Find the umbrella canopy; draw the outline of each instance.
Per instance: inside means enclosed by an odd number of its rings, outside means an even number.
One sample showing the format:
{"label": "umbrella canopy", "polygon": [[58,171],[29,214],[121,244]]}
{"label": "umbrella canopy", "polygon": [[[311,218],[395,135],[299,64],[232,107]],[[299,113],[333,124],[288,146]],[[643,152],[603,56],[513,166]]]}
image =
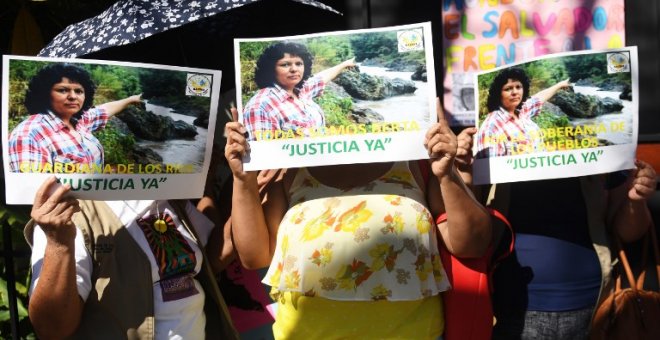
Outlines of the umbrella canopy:
{"label": "umbrella canopy", "polygon": [[[260,0],[146,0],[123,0],[117,2],[99,15],[69,26],[40,51],[38,55],[44,57],[58,57],[73,58],[101,50],[109,47],[124,45],[139,41],[155,34],[163,32],[250,3],[256,2]],[[290,0],[337,13],[336,9],[314,0]]]}

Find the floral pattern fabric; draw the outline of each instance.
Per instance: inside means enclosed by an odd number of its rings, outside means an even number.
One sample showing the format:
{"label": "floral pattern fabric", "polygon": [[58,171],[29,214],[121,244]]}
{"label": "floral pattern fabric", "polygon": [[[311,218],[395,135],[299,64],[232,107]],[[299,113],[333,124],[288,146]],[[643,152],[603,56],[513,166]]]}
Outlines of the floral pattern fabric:
{"label": "floral pattern fabric", "polygon": [[[100,50],[108,47],[124,45],[144,39],[152,35],[166,31],[247,4],[259,1],[258,0],[122,0],[115,3],[99,15],[69,26],[55,37],[38,55],[42,57],[58,57],[73,58]],[[291,0],[307,5],[334,12],[339,13],[331,7],[314,0]]]}
{"label": "floral pattern fabric", "polygon": [[380,300],[401,301],[416,300],[435,295],[450,287],[439,257],[434,220],[426,206],[424,194],[417,184],[405,162],[395,164],[388,172],[368,185],[342,190],[324,185],[317,180],[305,169],[299,169],[290,189],[292,203],[279,228],[276,250],[269,270],[263,282],[272,286],[276,299],[280,291],[298,292],[308,296],[317,296],[330,299],[351,301]]}

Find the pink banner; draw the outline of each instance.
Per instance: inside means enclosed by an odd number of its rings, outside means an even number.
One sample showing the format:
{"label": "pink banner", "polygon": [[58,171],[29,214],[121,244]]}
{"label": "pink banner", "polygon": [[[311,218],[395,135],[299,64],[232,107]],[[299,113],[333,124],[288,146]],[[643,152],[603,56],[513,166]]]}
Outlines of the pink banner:
{"label": "pink banner", "polygon": [[475,111],[473,73],[491,69],[501,66],[552,53],[565,52],[576,50],[613,48],[624,47],[625,23],[624,0],[442,0],[442,27],[444,79],[444,106],[453,126],[469,126],[474,124]]}

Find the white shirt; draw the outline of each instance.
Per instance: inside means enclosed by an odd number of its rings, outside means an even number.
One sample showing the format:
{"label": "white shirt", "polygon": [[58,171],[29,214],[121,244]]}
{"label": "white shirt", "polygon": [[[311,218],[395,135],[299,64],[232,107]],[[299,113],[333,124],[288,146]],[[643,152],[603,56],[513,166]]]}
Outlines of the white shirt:
{"label": "white shirt", "polygon": [[[195,273],[200,273],[202,261],[202,253],[194,240],[182,225],[172,207],[165,201],[156,201],[143,200],[139,201],[106,201],[111,210],[115,213],[133,238],[150,260],[152,277],[155,320],[155,339],[205,339],[205,316],[203,311],[204,299],[204,291],[200,283],[196,279],[194,282],[199,294],[172,301],[163,301],[161,291],[159,270],[154,255],[142,230],[135,221],[139,217],[159,212],[165,212],[171,215],[178,230],[195,252],[196,262]],[[82,233],[77,229],[75,240],[76,279],[78,292],[82,299],[86,301],[92,288],[91,278],[92,266],[92,258],[85,247]],[[46,244],[46,237],[41,228],[37,226],[34,231],[33,242],[33,249],[31,258],[33,273],[30,294],[36,287],[41,270]],[[186,207],[186,212],[203,245],[205,245],[213,228],[213,223],[197,210],[192,204],[188,203]]]}

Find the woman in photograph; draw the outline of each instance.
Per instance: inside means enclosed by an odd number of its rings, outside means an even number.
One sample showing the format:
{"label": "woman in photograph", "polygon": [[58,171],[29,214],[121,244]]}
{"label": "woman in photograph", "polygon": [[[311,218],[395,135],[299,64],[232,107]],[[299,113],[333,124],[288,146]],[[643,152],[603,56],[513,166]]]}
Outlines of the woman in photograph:
{"label": "woman in photograph", "polygon": [[229,122],[226,127],[227,140],[225,155],[233,174],[232,229],[234,245],[244,266],[253,269],[270,266],[263,282],[272,286],[271,294],[278,303],[273,330],[275,339],[320,339],[335,338],[360,339],[436,339],[442,334],[444,326],[444,312],[440,293],[451,287],[439,256],[438,239],[455,256],[474,257],[483,255],[491,239],[491,225],[488,213],[474,198],[453,165],[458,142],[445,120],[441,120],[427,130],[424,145],[430,156],[430,161],[393,162],[326,166],[286,170],[285,174],[268,184],[263,205],[259,192],[259,179],[256,172],[243,171],[243,160],[250,149],[244,134],[246,130],[239,122]]}
{"label": "woman in photograph", "polygon": [[524,70],[518,67],[512,67],[500,71],[492,82],[489,89],[487,103],[489,114],[479,126],[476,139],[477,158],[484,158],[542,151],[543,140],[540,127],[531,119],[540,113],[543,103],[553,97],[559,90],[571,86],[568,79],[561,81],[550,87],[537,93],[530,97],[530,81]]}
{"label": "woman in photograph", "polygon": [[290,42],[280,42],[267,47],[257,61],[255,73],[255,82],[260,89],[246,104],[243,111],[243,122],[249,134],[249,140],[269,139],[279,131],[295,130],[299,128],[321,128],[325,126],[325,117],[321,108],[313,99],[321,95],[327,83],[335,78],[345,69],[356,66],[353,58],[322,71],[312,77],[312,69],[313,57],[304,45]]}
{"label": "woman in photograph", "polygon": [[8,143],[9,151],[9,164],[12,172],[53,172],[58,172],[57,169],[71,163],[85,165],[91,169],[95,167],[104,167],[104,148],[93,133],[104,128],[109,118],[125,109],[128,105],[141,102],[141,94],[102,104],[92,108],[95,91],[95,86],[88,71],[76,65],[65,63],[55,63],[42,68],[30,81],[25,97],[25,105],[30,116],[16,126],[10,134]]}

